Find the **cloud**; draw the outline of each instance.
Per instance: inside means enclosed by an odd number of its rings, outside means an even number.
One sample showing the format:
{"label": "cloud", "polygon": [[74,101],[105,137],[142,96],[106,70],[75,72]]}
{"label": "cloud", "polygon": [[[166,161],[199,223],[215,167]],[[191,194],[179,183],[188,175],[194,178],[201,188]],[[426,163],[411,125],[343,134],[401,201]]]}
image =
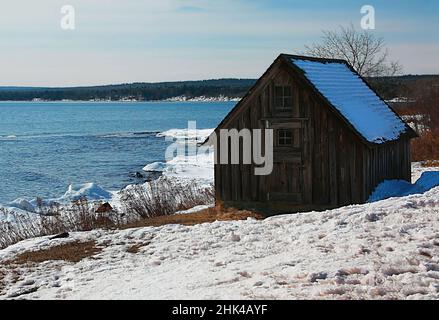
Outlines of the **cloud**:
{"label": "cloud", "polygon": [[178,7],[176,11],[183,13],[200,13],[208,11],[204,8],[197,6],[180,6],[182,7]]}

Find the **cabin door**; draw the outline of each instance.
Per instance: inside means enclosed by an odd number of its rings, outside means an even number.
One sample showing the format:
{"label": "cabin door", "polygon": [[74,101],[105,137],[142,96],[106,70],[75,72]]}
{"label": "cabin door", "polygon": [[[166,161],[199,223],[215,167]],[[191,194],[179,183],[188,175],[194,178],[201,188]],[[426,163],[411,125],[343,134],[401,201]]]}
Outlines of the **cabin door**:
{"label": "cabin door", "polygon": [[270,187],[269,200],[276,201],[282,201],[294,203],[302,203],[302,169],[294,163],[286,162],[282,162],[280,163],[275,163],[272,174],[270,178]]}
{"label": "cabin door", "polygon": [[270,124],[274,131],[274,152],[273,156],[274,160],[273,172],[270,176],[270,182],[268,200],[277,201],[283,201],[293,203],[302,203],[303,193],[303,177],[302,154],[301,146],[303,146],[301,134],[300,123],[290,123],[288,124]]}

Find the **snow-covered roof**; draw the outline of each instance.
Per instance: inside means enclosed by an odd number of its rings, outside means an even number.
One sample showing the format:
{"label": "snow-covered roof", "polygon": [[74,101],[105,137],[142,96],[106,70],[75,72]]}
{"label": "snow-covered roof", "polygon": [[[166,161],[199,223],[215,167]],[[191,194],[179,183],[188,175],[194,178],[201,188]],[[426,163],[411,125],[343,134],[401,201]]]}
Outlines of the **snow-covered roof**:
{"label": "snow-covered roof", "polygon": [[323,60],[294,57],[290,60],[295,66],[303,70],[305,76],[311,83],[346,119],[367,141],[378,144],[398,139],[407,129],[406,125],[374,91],[365,83],[363,79],[342,61],[336,60]]}

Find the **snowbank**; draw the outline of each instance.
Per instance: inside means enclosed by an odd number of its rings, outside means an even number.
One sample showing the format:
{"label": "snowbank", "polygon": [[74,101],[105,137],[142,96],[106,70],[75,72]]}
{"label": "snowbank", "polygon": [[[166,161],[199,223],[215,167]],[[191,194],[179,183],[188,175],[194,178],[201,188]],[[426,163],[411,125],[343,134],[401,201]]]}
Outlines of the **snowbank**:
{"label": "snowbank", "polygon": [[[75,201],[81,198],[86,197],[90,201],[109,200],[113,197],[113,193],[106,190],[94,183],[85,183],[87,184],[70,185],[68,189],[64,195],[58,198],[50,199],[46,199],[42,200],[42,205],[49,205],[53,203],[58,203],[64,205],[69,205],[73,201]],[[19,198],[3,206],[0,205],[0,209],[2,207],[21,213],[33,213],[37,212],[38,203],[36,199],[31,199]],[[1,216],[0,219],[1,222]]]}
{"label": "snowbank", "polygon": [[111,199],[112,195],[110,192],[105,190],[96,184],[94,183],[87,183],[80,185],[70,185],[67,191],[64,195],[60,200],[65,201],[74,201],[84,197],[91,201],[100,200],[106,200]]}
{"label": "snowbank", "polygon": [[413,184],[406,181],[400,180],[389,180],[385,181],[378,186],[372,194],[368,200],[368,202],[373,202],[378,201],[392,197],[398,197],[407,196],[413,194],[420,194],[425,192],[435,187],[439,186],[439,172],[424,172],[418,180]]}
{"label": "snowbank", "polygon": [[8,204],[7,206],[11,208],[19,209],[28,212],[35,212],[35,202],[22,198],[19,198],[9,203]]}

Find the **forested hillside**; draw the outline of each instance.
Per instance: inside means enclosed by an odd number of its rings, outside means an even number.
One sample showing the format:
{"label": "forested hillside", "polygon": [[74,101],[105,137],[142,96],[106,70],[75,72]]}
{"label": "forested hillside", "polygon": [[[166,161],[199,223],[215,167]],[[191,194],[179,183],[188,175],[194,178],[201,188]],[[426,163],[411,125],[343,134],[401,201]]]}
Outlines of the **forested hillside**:
{"label": "forested hillside", "polygon": [[[186,81],[176,82],[148,83],[137,83],[99,86],[81,87],[57,88],[33,87],[0,87],[0,101],[28,101],[36,99],[49,101],[66,100],[109,100],[116,101],[125,99],[129,99],[141,101],[164,100],[177,97],[193,98],[202,96],[207,97],[216,97],[241,98],[256,81],[255,79],[218,79],[216,80]],[[420,86],[431,87],[439,87],[439,76],[428,76],[409,75],[405,76],[377,78],[371,78],[367,79],[370,84],[381,96],[387,100],[404,97],[410,97]]]}
{"label": "forested hillside", "polygon": [[141,101],[162,100],[180,96],[184,96],[189,98],[202,96],[211,97],[225,96],[231,98],[241,97],[254,84],[255,80],[247,79],[220,79],[218,80],[188,81],[178,82],[148,83],[139,83],[85,87],[57,88],[34,88],[0,87],[0,101],[23,101],[37,99],[53,101],[58,100],[110,100],[133,99]]}

